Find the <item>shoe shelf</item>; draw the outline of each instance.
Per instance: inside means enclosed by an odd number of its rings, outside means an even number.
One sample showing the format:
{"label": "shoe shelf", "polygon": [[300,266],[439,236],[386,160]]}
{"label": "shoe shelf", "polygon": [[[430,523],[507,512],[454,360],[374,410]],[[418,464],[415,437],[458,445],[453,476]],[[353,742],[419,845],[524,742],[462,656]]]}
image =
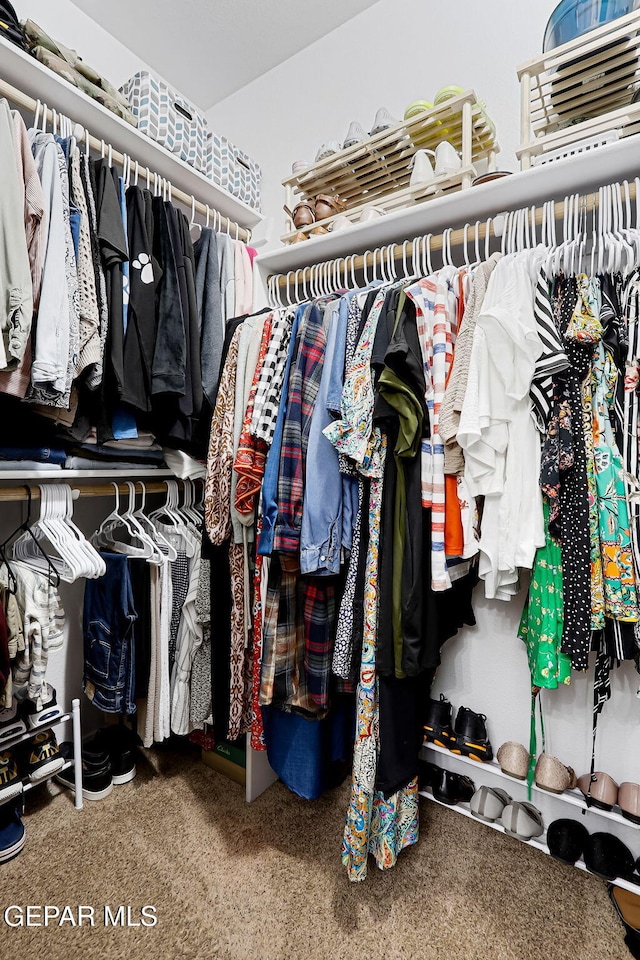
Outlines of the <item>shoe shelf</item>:
{"label": "shoe shelf", "polygon": [[469,222],[469,251],[473,243],[473,226],[474,222],[498,217],[506,211],[542,204],[549,200],[562,200],[566,195],[596,191],[601,185],[633,178],[638,174],[638,138],[626,137],[620,140],[557,162],[535,166],[495,180],[476,185],[472,189],[435,195],[427,204],[415,204],[370,221],[353,223],[351,227],[319,236],[310,236],[308,240],[260,253],[255,262],[266,293],[268,278],[274,275],[284,276],[290,271],[306,269],[307,275],[312,265],[326,263],[333,259],[359,255],[391,243],[399,243],[429,233],[435,235],[449,228],[458,228]]}
{"label": "shoe shelf", "polygon": [[63,767],[50,776],[33,782],[24,780],[23,793],[28,791],[73,765],[75,766],[74,803],[76,810],[81,810],[83,806],[81,748],[82,744],[80,710],[80,700],[76,697],[72,702],[72,710],[59,715],[49,722],[27,731],[19,736],[0,741],[0,750],[9,750],[33,738],[39,733],[49,730],[68,721],[72,721],[73,729],[74,756],[79,758],[77,763],[73,760],[66,761]]}
{"label": "shoe shelf", "polygon": [[523,169],[528,168],[534,158],[612,129],[624,137],[640,132],[640,104],[632,103],[635,92],[640,88],[640,11],[634,11],[554,49],[518,68],[521,96],[521,142],[517,152]]}
{"label": "shoe shelf", "polygon": [[[489,827],[509,837],[501,823],[484,821],[474,816],[468,803],[460,803],[453,805],[444,803],[434,797],[430,788],[426,788],[419,791],[420,796],[438,805],[454,811],[483,826]],[[545,854],[552,856],[545,840],[546,832],[542,838],[519,841]],[[634,893],[640,896],[640,877],[637,883],[621,878],[616,878],[612,883],[617,886]],[[579,860],[573,865],[578,869],[589,872],[584,861]],[[483,762],[482,766],[489,766]]]}
{"label": "shoe shelf", "polygon": [[[500,148],[495,137],[495,129],[473,89],[436,106],[322,160],[284,179],[285,203],[290,210],[302,200],[314,201],[317,195],[326,194],[339,197],[346,202],[346,210],[341,214],[352,220],[358,219],[364,205],[373,204],[386,212],[424,202],[438,194],[469,188],[475,175],[474,162],[487,159],[489,171],[495,169],[495,157]],[[443,139],[449,141],[461,155],[462,170],[414,190],[410,189],[410,162],[419,149],[434,150]],[[282,241],[290,244],[298,233],[308,235],[319,226],[329,227],[336,216],[297,229],[289,218]]]}
{"label": "shoe shelf", "polygon": [[[636,827],[640,826],[624,817],[615,811],[602,810],[594,806],[588,807],[579,789],[567,790],[560,794],[549,791],[539,787],[534,783],[532,787],[533,792],[560,800],[565,803],[579,808],[583,814],[594,814],[598,816],[624,825],[628,827]],[[503,771],[495,760],[481,763],[460,755],[452,754],[449,750],[430,743],[425,743],[422,748],[423,758],[427,759],[426,751],[430,751],[450,757],[454,760],[470,765],[476,769],[481,768],[487,770],[493,775],[501,778],[514,784],[518,784],[526,788],[526,781],[513,777]]]}
{"label": "shoe shelf", "polygon": [[11,749],[19,744],[31,739],[39,733],[53,728],[57,725],[73,719],[73,715],[70,711],[57,717],[52,721],[34,729],[29,730],[25,733],[8,740],[0,740],[0,749],[4,750]]}
{"label": "shoe shelf", "polygon": [[133,126],[114,114],[82,91],[4,38],[0,37],[0,97],[8,94],[2,89],[3,81],[34,100],[38,99],[84,127],[95,137],[113,145],[114,149],[126,154],[139,163],[141,179],[146,167],[170,181],[172,186],[206,204],[243,228],[254,228],[265,219],[263,215],[240,200]]}
{"label": "shoe shelf", "polygon": [[72,758],[69,760],[65,761],[64,765],[54,773],[48,776],[35,781],[31,781],[27,779],[23,780],[23,794],[28,792],[53,778],[72,766],[74,762]]}

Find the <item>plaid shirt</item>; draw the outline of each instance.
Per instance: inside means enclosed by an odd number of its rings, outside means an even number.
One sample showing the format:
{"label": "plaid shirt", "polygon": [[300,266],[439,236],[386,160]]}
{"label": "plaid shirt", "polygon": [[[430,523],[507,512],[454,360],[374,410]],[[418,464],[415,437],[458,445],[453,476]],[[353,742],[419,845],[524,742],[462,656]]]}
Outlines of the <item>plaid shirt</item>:
{"label": "plaid shirt", "polygon": [[326,338],[321,310],[314,304],[304,317],[299,332],[299,349],[291,375],[286,418],[284,424],[278,484],[278,516],[275,527],[274,550],[284,553],[297,553],[299,548],[304,495],[304,465],[311,421],[322,374]]}
{"label": "plaid shirt", "polygon": [[259,702],[261,706],[272,705],[281,709],[298,712],[319,719],[327,712],[331,653],[335,623],[335,584],[324,579],[306,578],[282,569],[278,556],[271,560],[263,619],[262,660]]}
{"label": "plaid shirt", "polygon": [[270,445],[273,439],[284,381],[285,369],[292,327],[294,312],[289,310],[273,313],[273,329],[261,370],[255,396],[249,431],[252,436]]}

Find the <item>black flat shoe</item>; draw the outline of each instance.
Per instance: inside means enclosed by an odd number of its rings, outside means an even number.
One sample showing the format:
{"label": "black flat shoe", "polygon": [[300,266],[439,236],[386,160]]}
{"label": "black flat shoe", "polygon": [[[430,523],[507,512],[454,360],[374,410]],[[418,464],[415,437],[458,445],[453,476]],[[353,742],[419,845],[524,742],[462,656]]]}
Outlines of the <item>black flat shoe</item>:
{"label": "black flat shoe", "polygon": [[446,770],[440,770],[441,775],[438,781],[433,788],[433,794],[436,799],[442,803],[452,806],[462,802],[469,802],[475,792],[475,786],[472,780],[468,777]]}
{"label": "black flat shoe", "polygon": [[568,865],[574,865],[583,855],[586,846],[589,840],[589,834],[585,826],[580,822],[570,819],[558,819],[549,825],[547,833],[547,844],[551,855],[557,860]]}
{"label": "black flat shoe", "polygon": [[625,879],[631,878],[634,871],[635,861],[633,855],[623,842],[614,835],[602,832],[591,834],[585,846],[584,860],[588,870],[602,879],[611,881],[619,877]]}
{"label": "black flat shoe", "polygon": [[433,788],[438,781],[442,772],[441,768],[434,764],[423,760],[418,760],[418,766],[419,788],[421,791],[427,787]]}

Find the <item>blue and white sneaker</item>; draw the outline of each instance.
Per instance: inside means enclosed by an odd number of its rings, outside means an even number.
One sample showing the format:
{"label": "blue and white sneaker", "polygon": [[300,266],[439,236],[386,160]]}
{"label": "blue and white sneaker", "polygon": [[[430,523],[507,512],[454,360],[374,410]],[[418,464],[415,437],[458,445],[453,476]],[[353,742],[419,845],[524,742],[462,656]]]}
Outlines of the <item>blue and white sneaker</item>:
{"label": "blue and white sneaker", "polygon": [[21,716],[20,705],[16,696],[13,696],[11,707],[5,708],[0,710],[0,745],[21,736],[27,732],[27,727],[25,722]]}
{"label": "blue and white sneaker", "polygon": [[21,852],[25,843],[25,828],[16,806],[10,803],[0,807],[0,863],[5,863],[11,860]]}
{"label": "blue and white sneaker", "polygon": [[48,726],[59,717],[63,715],[63,710],[57,703],[55,690],[49,683],[43,683],[39,697],[34,700],[27,696],[27,686],[16,691],[22,715],[31,731],[44,726]]}

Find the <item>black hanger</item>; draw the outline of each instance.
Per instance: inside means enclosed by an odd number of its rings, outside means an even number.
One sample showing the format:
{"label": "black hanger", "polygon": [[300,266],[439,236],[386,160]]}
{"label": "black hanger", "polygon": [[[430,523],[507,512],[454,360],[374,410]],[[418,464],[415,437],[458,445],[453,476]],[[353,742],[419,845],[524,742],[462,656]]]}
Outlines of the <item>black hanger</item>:
{"label": "black hanger", "polygon": [[[47,563],[50,573],[54,578],[55,587],[59,588],[61,580],[58,571],[50,558],[31,529],[30,524],[31,516],[32,496],[31,489],[28,485],[24,485],[28,495],[27,515],[26,519],[0,544],[0,552],[4,558],[7,544],[22,532],[29,534],[39,551]],[[12,574],[14,581],[16,577]]]}

